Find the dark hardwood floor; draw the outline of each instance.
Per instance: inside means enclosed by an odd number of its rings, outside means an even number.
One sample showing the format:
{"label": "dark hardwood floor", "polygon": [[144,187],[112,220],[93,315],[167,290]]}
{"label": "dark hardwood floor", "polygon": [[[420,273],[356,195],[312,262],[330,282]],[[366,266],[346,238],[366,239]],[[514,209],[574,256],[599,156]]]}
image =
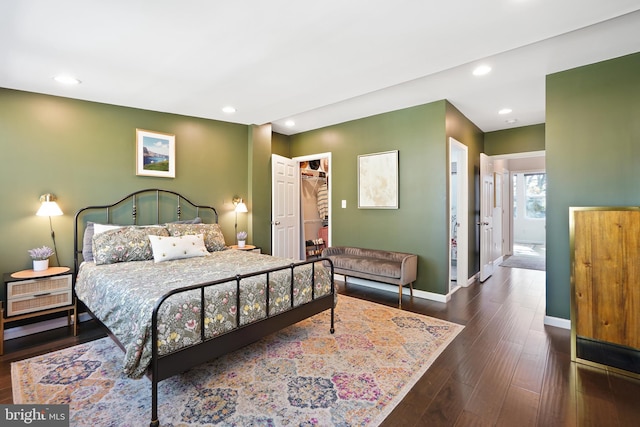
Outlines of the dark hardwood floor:
{"label": "dark hardwood floor", "polygon": [[[412,301],[405,295],[402,308],[465,325],[465,329],[445,350],[385,421],[382,426],[608,426],[640,426],[640,380],[573,363],[570,359],[570,331],[544,325],[545,299],[545,273],[540,271],[497,267],[494,275],[482,284],[476,283],[455,293],[448,305],[416,298]],[[79,337],[72,337],[66,327],[4,342],[6,355],[0,356],[0,403],[12,403],[10,368],[11,362],[92,340],[107,335],[101,327],[90,321],[81,324]],[[339,285],[341,293],[391,306],[397,306],[397,294],[355,285]]]}

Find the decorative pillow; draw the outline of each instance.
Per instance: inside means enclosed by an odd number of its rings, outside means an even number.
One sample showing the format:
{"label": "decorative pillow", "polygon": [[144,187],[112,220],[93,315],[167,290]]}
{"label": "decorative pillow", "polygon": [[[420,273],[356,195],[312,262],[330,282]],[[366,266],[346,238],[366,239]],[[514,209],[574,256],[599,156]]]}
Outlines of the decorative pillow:
{"label": "decorative pillow", "polygon": [[167,224],[167,228],[171,236],[179,236],[199,234],[203,234],[205,246],[209,252],[224,250],[226,247],[224,237],[220,228],[219,224]]}
{"label": "decorative pillow", "polygon": [[208,253],[204,243],[203,234],[189,235],[174,237],[169,237],[150,235],[148,237],[151,243],[154,261],[159,262],[188,258],[204,256]]}
{"label": "decorative pillow", "polygon": [[[103,224],[87,221],[83,238],[82,252],[84,261],[94,261],[93,248],[93,236],[107,231],[113,230],[124,227],[127,227],[127,225],[112,224]],[[163,227],[159,225],[148,225],[146,226],[139,226],[142,227]],[[201,218],[197,218],[193,220],[197,220]]]}
{"label": "decorative pillow", "polygon": [[88,221],[85,228],[83,238],[82,252],[84,261],[93,261],[94,259],[92,249],[92,242],[94,234],[94,223]]}
{"label": "decorative pillow", "polygon": [[100,224],[89,221],[87,221],[84,233],[83,238],[82,252],[84,261],[94,261],[92,249],[93,236],[108,230],[114,229],[122,227],[121,225],[104,224]]}
{"label": "decorative pillow", "polygon": [[93,254],[96,264],[107,264],[121,262],[149,260],[154,258],[148,235],[169,236],[167,229],[163,227],[151,227],[125,226],[98,234],[94,234],[93,241]]}
{"label": "decorative pillow", "polygon": [[121,228],[126,227],[125,225],[111,224],[106,224],[94,223],[94,235],[113,230]]}

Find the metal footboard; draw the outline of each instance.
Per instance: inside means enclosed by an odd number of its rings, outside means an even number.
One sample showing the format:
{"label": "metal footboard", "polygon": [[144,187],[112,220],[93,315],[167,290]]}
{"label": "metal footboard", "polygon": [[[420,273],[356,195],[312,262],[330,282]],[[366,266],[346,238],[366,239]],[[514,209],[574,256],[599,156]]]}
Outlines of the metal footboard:
{"label": "metal footboard", "polygon": [[[150,426],[156,427],[160,425],[158,417],[158,382],[213,359],[241,348],[277,331],[328,309],[331,309],[330,332],[335,333],[335,291],[333,262],[327,258],[319,258],[313,260],[294,263],[288,265],[235,276],[214,281],[173,290],[164,295],[156,302],[152,317],[152,359],[150,369],[152,388],[152,410]],[[165,301],[173,295],[198,289],[200,293],[200,342],[164,355],[159,355],[158,344],[158,312]],[[209,287],[232,282],[236,283],[236,302],[238,309],[236,315],[236,328],[213,337],[205,338],[205,290]],[[264,275],[266,280],[265,305],[267,314],[264,318],[241,326],[240,293],[240,286],[242,279]],[[269,299],[268,284],[272,273],[290,270],[290,293],[291,307],[286,311],[271,315],[269,313]],[[311,301],[294,306],[294,269],[311,264],[311,282],[312,290]],[[323,260],[330,270],[330,292],[326,295],[315,297],[315,272],[317,266],[322,266]]]}

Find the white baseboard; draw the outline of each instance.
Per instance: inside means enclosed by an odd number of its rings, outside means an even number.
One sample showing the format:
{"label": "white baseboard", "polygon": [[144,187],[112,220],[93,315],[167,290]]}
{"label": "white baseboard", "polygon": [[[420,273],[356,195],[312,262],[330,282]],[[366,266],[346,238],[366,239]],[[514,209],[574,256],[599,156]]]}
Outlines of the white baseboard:
{"label": "white baseboard", "polygon": [[459,286],[466,287],[464,288],[471,286],[477,279],[479,275],[479,273],[477,273],[468,278],[466,282],[463,281],[459,281]]}
{"label": "white baseboard", "polygon": [[554,317],[548,316],[545,315],[544,320],[544,324],[550,326],[552,326],[565,329],[571,329],[571,321],[568,319]]}
{"label": "white baseboard", "polygon": [[[349,277],[348,282],[346,283],[351,283],[387,291],[392,292],[396,295],[398,295],[398,286],[394,285],[357,278]],[[450,295],[445,295],[414,289],[413,293],[415,298],[416,297],[434,301],[446,303],[450,299]],[[409,295],[411,290],[407,287],[403,287],[403,295]],[[335,274],[335,278],[344,281],[344,276],[339,274]]]}
{"label": "white baseboard", "polygon": [[[67,320],[66,315],[62,317],[56,318],[43,321],[26,325],[8,328],[4,332],[4,339],[7,340],[21,337],[41,332],[66,326],[67,324]],[[86,313],[79,313],[79,322],[87,321],[91,319],[90,315]]]}

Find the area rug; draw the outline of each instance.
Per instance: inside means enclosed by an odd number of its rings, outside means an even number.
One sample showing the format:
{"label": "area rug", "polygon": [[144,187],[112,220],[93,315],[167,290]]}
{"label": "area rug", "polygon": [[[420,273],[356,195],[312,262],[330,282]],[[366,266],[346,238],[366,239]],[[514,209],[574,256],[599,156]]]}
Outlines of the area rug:
{"label": "area rug", "polygon": [[544,256],[515,255],[505,258],[505,260],[499,265],[503,267],[518,268],[546,271],[546,261]]}
{"label": "area rug", "polygon": [[[162,426],[377,426],[402,399],[438,356],[464,327],[460,325],[341,295],[336,310],[335,334],[329,334],[329,312],[324,312],[298,323],[242,349],[159,383],[159,418]],[[123,353],[108,337],[99,340],[14,363],[11,367],[14,403],[70,404],[71,426],[146,426],[150,420],[150,382],[147,378],[132,380],[121,373]]]}

